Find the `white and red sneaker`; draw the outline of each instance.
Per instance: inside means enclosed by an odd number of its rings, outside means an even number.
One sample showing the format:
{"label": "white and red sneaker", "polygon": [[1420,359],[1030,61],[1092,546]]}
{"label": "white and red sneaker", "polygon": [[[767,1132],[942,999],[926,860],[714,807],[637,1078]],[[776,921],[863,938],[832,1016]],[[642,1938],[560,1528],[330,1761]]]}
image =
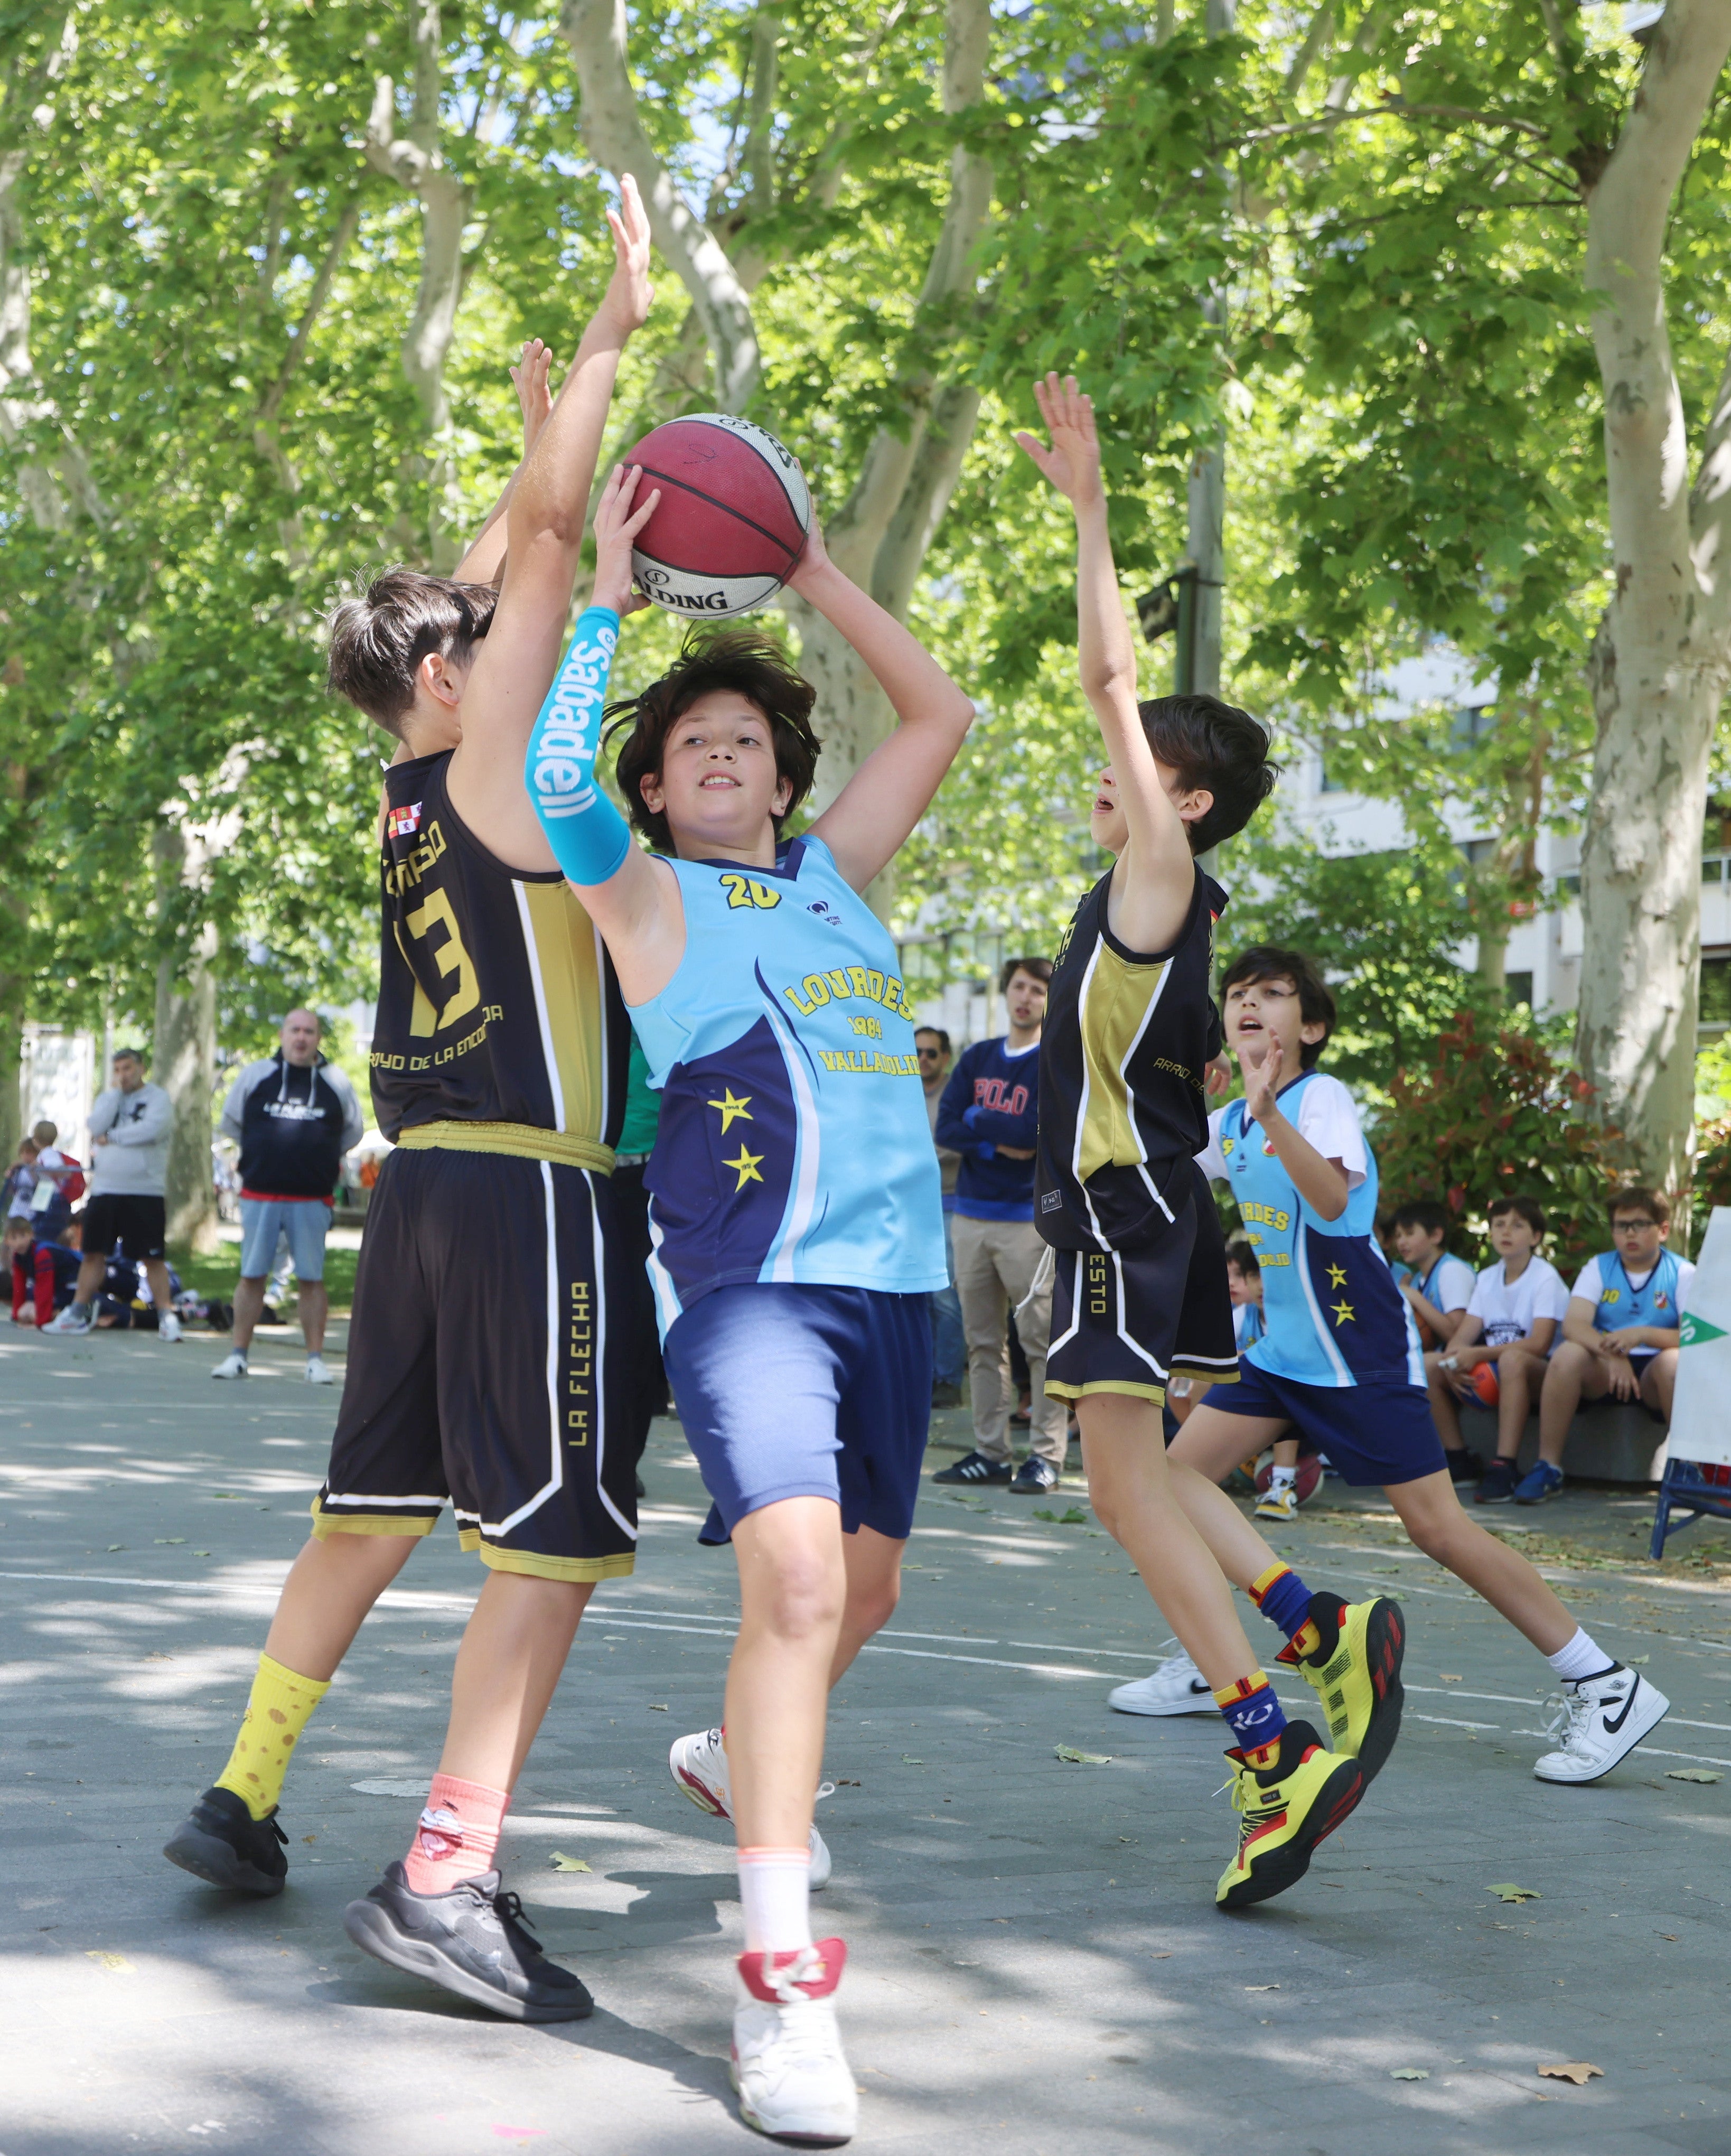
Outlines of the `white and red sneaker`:
{"label": "white and red sneaker", "polygon": [[846,1948],[839,1938],[828,1938],[791,1952],[744,1953],[739,1957],[730,2076],[745,2122],[766,2135],[805,2147],[837,2147],[852,2138],[858,2124],[858,2092],[840,2043],[833,2000],[845,1964]]}
{"label": "white and red sneaker", "polygon": [[[714,1728],[682,1737],[670,1746],[669,1768],[676,1784],[690,1802],[711,1816],[727,1822],[733,1819],[728,1762],[720,1729]],[[827,1847],[814,1824],[810,1833],[811,1869],[810,1890],[818,1891],[828,1884],[832,1865]],[[822,1784],[817,1793],[819,1799],[833,1793],[834,1784]]]}

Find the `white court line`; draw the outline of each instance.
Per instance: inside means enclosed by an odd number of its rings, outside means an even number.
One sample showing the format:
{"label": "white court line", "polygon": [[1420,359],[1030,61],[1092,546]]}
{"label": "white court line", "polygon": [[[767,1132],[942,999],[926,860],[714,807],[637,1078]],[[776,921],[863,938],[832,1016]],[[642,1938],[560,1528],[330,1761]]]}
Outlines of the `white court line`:
{"label": "white court line", "polygon": [[1501,1726],[1469,1720],[1421,1713],[1415,1711],[1410,1718],[1419,1721],[1475,1730],[1499,1730]]}

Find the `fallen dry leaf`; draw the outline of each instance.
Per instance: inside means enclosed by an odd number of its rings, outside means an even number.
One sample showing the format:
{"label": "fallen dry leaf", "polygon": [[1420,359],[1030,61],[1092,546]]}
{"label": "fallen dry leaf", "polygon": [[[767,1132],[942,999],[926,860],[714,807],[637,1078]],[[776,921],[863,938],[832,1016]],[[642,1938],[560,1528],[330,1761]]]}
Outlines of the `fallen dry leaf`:
{"label": "fallen dry leaf", "polygon": [[1708,1784],[1718,1783],[1724,1779],[1723,1772],[1695,1768],[1667,1769],[1667,1778],[1688,1783]]}
{"label": "fallen dry leaf", "polygon": [[97,1962],[105,1969],[112,1973],[136,1974],[135,1966],[121,1953],[104,1950],[86,1950],[85,1957]]}
{"label": "fallen dry leaf", "polygon": [[1460,1673],[1440,1673],[1440,1681],[1446,1684],[1459,1683],[1464,1680]]}
{"label": "fallen dry leaf", "polygon": [[1278,1983],[1255,1984],[1242,1987],[1247,1992],[1261,1992],[1272,1991],[1282,1988]]}
{"label": "fallen dry leaf", "polygon": [[1490,1884],[1487,1890],[1497,1895],[1504,1903],[1519,1903],[1543,1897],[1538,1892],[1509,1882]]}
{"label": "fallen dry leaf", "polygon": [[1408,2067],[1391,2071],[1389,2077],[1405,2081],[1421,2081],[1430,2077],[1429,2070]]}
{"label": "fallen dry leaf", "polygon": [[1060,1760],[1069,1763],[1088,1764],[1100,1764],[1111,1763],[1113,1756],[1091,1753],[1068,1746],[1059,1745],[1054,1748],[1055,1756]]}
{"label": "fallen dry leaf", "polygon": [[1577,2061],[1539,2066],[1536,2070],[1540,2076],[1568,2080],[1578,2087],[1594,2077],[1603,2077],[1604,2070],[1594,2064]]}
{"label": "fallen dry leaf", "polygon": [[551,1861],[552,1868],[561,1872],[587,1873],[592,1870],[588,1861],[556,1851],[552,1853]]}

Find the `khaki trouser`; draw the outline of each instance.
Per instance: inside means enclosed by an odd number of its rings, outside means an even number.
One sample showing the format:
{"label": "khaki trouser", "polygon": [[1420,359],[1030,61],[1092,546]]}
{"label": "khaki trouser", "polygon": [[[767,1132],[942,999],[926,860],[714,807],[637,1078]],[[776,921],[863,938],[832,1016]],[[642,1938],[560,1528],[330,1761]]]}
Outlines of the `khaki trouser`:
{"label": "khaki trouser", "polygon": [[[951,1219],[955,1279],[967,1348],[976,1450],[990,1460],[1002,1462],[1010,1459],[1009,1416],[1017,1399],[1011,1378],[1006,1332],[1007,1314],[1027,1296],[1045,1248],[1032,1223],[980,1220],[957,1213]],[[1049,1284],[1017,1319],[1018,1335],[1029,1366],[1032,1384],[1031,1450],[1062,1471],[1065,1461],[1068,1409],[1067,1401],[1046,1396],[1044,1378],[1052,1299]]]}

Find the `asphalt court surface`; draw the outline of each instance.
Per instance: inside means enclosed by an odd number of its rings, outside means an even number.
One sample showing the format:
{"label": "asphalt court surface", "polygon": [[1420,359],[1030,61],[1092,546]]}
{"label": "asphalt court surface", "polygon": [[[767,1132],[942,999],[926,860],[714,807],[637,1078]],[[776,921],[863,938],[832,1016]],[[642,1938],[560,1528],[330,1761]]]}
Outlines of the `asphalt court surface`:
{"label": "asphalt court surface", "polygon": [[[1327,1488],[1278,1543],[1315,1584],[1398,1594],[1409,1614],[1408,1715],[1401,1745],[1364,1805],[1288,1896],[1229,1918],[1211,1901],[1234,1837],[1216,1722],[1115,1716],[1106,1691],[1151,1666],[1165,1632],[1123,1554],[1096,1528],[1078,1483],[1045,1503],[929,1489],[919,1507],[902,1608],[833,1702],[821,1819],[836,1867],[817,1915],[850,1944],[842,2024],[863,2099],[860,2149],[1213,2153],[1274,2142],[1296,2156],[1731,2149],[1724,1873],[1731,1850],[1731,1566],[1725,1529],[1691,1530],[1662,1572],[1641,1562],[1652,1506],[1636,1493],[1584,1492],[1493,1523],[1529,1540],[1590,1629],[1671,1694],[1673,1715],[1612,1778],[1589,1790],[1534,1781],[1549,1671],[1498,1618],[1409,1545],[1385,1507]],[[735,2116],[726,2078],[732,1957],[742,1942],[728,1839],[674,1790],[664,1760],[671,1738],[715,1718],[736,1604],[730,1559],[694,1542],[705,1501],[675,1424],[656,1425],[638,1574],[599,1590],[506,1827],[506,1871],[548,1948],[581,1974],[598,2000],[591,2022],[535,2030],[504,2024],[380,1967],[347,1943],[340,1912],[406,1844],[443,1734],[450,1663],[479,1573],[445,1526],[376,1613],[303,1741],[284,1800],[291,1881],[274,1902],[231,1902],[165,1864],[159,1846],[225,1758],[280,1578],[304,1536],[337,1397],[305,1384],[294,1335],[263,1344],[243,1386],[209,1381],[224,1342],[124,1337],[55,1341],[0,1333],[0,1747],[4,1754],[0,2156],[228,2147],[275,2156],[457,2156],[510,2147],[594,2155],[761,2146]],[[1603,2069],[1581,2088],[1535,2071],[1571,2061]],[[1058,1745],[1111,1756],[1104,1767],[1062,1763]],[[1289,1711],[1309,1694],[1283,1674]]]}

